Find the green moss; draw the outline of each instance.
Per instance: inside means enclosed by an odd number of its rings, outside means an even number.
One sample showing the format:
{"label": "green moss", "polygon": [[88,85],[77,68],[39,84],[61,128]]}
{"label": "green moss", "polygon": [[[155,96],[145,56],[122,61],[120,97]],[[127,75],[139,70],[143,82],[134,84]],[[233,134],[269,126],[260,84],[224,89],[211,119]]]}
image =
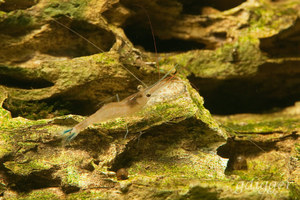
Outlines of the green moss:
{"label": "green moss", "polygon": [[123,119],[125,118],[115,118],[117,119],[106,121],[108,122],[104,122],[100,124],[99,125],[103,128],[108,130],[111,129],[125,129],[126,127],[127,122]]}
{"label": "green moss", "polygon": [[298,144],[295,144],[296,156],[299,162],[300,160],[300,143],[296,143]]}
{"label": "green moss", "polygon": [[31,192],[28,194],[19,195],[17,198],[8,198],[8,200],[57,200],[61,199],[61,198],[57,196],[53,191],[53,193],[50,191],[43,191],[40,190]]}
{"label": "green moss", "polygon": [[89,0],[73,0],[65,1],[55,0],[51,0],[49,4],[45,6],[44,10],[44,14],[52,17],[60,15],[64,15],[68,16],[72,18],[81,19],[83,16],[84,18],[84,11],[89,2]]}
{"label": "green moss", "polygon": [[[0,108],[0,124],[3,124],[9,122],[7,121],[11,119],[11,117],[10,112],[9,112],[1,107]],[[0,125],[0,129],[1,131],[1,127]]]}
{"label": "green moss", "polygon": [[107,200],[111,199],[108,194],[102,191],[83,191],[81,192],[73,193],[68,195],[67,200],[79,200],[77,199],[85,200],[96,199],[103,200]]}
{"label": "green moss", "polygon": [[296,184],[292,184],[290,185],[289,186],[289,193],[290,199],[297,200],[299,200],[300,198],[300,186]]}
{"label": "green moss", "polygon": [[263,119],[264,118],[259,119],[254,117],[253,119],[244,120],[236,121],[229,121],[224,123],[224,125],[237,132],[241,133],[245,132],[246,133],[258,133],[269,132],[282,131],[286,131],[288,132],[300,127],[300,124],[299,119],[287,118],[283,118]]}
{"label": "green moss", "polygon": [[3,184],[1,180],[0,185],[0,194],[4,194],[2,193],[7,189],[5,184],[4,183]]}
{"label": "green moss", "polygon": [[248,75],[252,74],[256,72],[259,65],[264,62],[265,58],[261,53],[258,45],[259,41],[254,37],[246,35],[239,38],[237,42],[225,44],[221,47],[213,51],[206,50],[204,51],[190,51],[186,53],[168,57],[161,61],[162,65],[172,63],[173,65],[176,63],[183,68],[181,68],[182,73],[187,76],[193,73],[196,77],[209,78],[213,77],[214,78],[218,77],[221,78],[244,75]]}
{"label": "green moss", "polygon": [[80,176],[79,172],[72,166],[69,166],[64,169],[63,170],[65,175],[64,175],[62,179],[62,183],[68,185],[79,186]]}
{"label": "green moss", "polygon": [[[7,139],[9,139],[13,136],[15,132],[13,130],[15,129],[28,127],[33,125],[37,125],[46,124],[47,122],[47,120],[41,120],[33,121],[22,118],[11,118],[11,116],[9,112],[1,107],[0,108],[0,125],[1,123],[0,129],[0,133],[1,133],[0,137],[7,137]],[[6,132],[1,132],[4,131]],[[8,131],[10,132],[7,132]]]}
{"label": "green moss", "polygon": [[[143,163],[138,163],[132,166],[132,167],[129,172],[131,174],[136,174],[145,176],[150,177],[154,177],[158,175],[158,174],[162,174],[166,177],[172,177],[172,180],[177,177],[178,178],[207,178],[212,177],[208,174],[206,170],[202,170],[198,169],[191,165],[187,165],[184,163],[169,163],[165,161],[163,157],[162,157],[160,161],[161,163],[159,164],[155,162],[151,161],[147,161]],[[165,181],[161,184],[165,184],[162,186],[168,186],[169,182]],[[159,150],[155,152],[159,154]],[[153,167],[148,167],[151,166]]]}
{"label": "green moss", "polygon": [[183,118],[187,118],[191,117],[195,114],[196,110],[196,107],[192,105],[186,105],[185,103],[181,102],[180,103],[176,102],[167,102],[165,103],[157,104],[152,107],[149,108],[149,112],[152,113],[155,118],[159,120],[160,119],[163,121],[169,121],[173,119],[177,116],[181,116],[183,120]]}
{"label": "green moss", "polygon": [[18,153],[24,153],[28,151],[30,149],[32,149],[36,147],[37,146],[39,145],[37,143],[29,142],[18,142],[18,146],[20,147],[20,151],[19,149]]}
{"label": "green moss", "polygon": [[70,112],[67,108],[71,108],[71,104],[69,102],[61,100],[39,101],[28,101],[14,100],[10,100],[5,103],[6,107],[13,113],[18,116],[21,116],[26,118],[29,119],[35,120],[43,118],[49,118],[49,116],[53,117],[54,116],[61,116],[67,114],[71,113]]}
{"label": "green moss", "polygon": [[297,11],[294,6],[297,6],[296,0],[295,3],[290,3],[293,1],[289,1],[284,4],[277,5],[275,4],[271,4],[266,2],[262,3],[260,7],[250,8],[250,13],[251,13],[249,22],[250,26],[249,31],[253,33],[257,33],[260,32],[259,35],[269,32],[269,33],[273,31],[277,32],[279,30],[287,24],[287,22],[291,22],[297,15]]}
{"label": "green moss", "polygon": [[119,64],[119,62],[116,54],[112,53],[100,53],[95,55],[94,54],[91,58],[89,57],[85,57],[89,60],[90,59],[94,60],[97,64],[111,65],[115,65]]}
{"label": "green moss", "polygon": [[32,16],[21,10],[16,10],[18,11],[11,12],[6,15],[6,18],[3,18],[1,22],[0,20],[2,26],[8,26],[6,27],[15,26],[13,27],[22,26],[27,26],[32,25],[34,21],[32,17]]}
{"label": "green moss", "polygon": [[[23,129],[29,127],[33,125],[38,125],[45,124],[48,122],[45,120],[32,121],[22,118],[11,118],[11,116],[9,112],[0,106],[0,153],[0,158],[11,153],[15,151],[16,146],[16,142],[15,139],[17,135],[23,134],[24,133],[17,130],[21,128]],[[36,144],[28,142],[30,143],[19,143],[20,147],[21,147],[20,151],[30,148],[32,148]],[[14,169],[14,163],[9,163],[11,164],[7,164],[14,170],[16,170],[19,168],[20,170],[25,167],[25,165],[21,166],[22,165],[18,166],[16,164]],[[0,105],[1,105],[4,99],[0,100]],[[30,163],[33,164],[34,166],[34,163]]]}
{"label": "green moss", "polygon": [[[130,167],[129,172],[131,178],[133,179],[141,177],[154,177],[162,175],[167,179],[160,183],[162,187],[168,186],[168,177],[172,179],[203,179],[208,180],[212,179],[219,180],[225,179],[223,172],[224,168],[220,163],[219,157],[217,156],[201,152],[201,151],[194,152],[195,155],[187,155],[187,152],[183,148],[178,148],[177,144],[169,145],[168,149],[164,149],[157,144],[155,152],[136,162]],[[193,164],[190,164],[191,160],[193,160]]]}
{"label": "green moss", "polygon": [[[22,130],[20,133],[20,129],[25,129],[31,126],[36,125],[40,125],[45,124],[49,121],[43,120],[33,121],[22,118],[11,118],[10,112],[4,109],[0,106],[0,158],[13,152],[15,152],[16,146],[16,138],[24,137],[23,136],[24,132]],[[28,149],[32,148],[36,145],[35,143],[27,142],[18,142],[18,147],[20,147],[20,152],[25,151]],[[27,137],[30,137],[32,140],[35,133],[30,133],[32,134],[27,134]],[[5,98],[0,99],[0,104],[1,106],[2,102]],[[16,168],[20,168],[21,170],[22,166],[16,166]],[[13,168],[13,163],[9,165]],[[34,166],[34,163],[30,163],[33,164]]]}
{"label": "green moss", "polygon": [[[7,13],[3,11],[0,11],[0,19],[3,18],[5,17]],[[2,20],[0,20],[0,21],[1,21]]]}
{"label": "green moss", "polygon": [[248,164],[248,170],[246,171],[241,170],[237,170],[232,173],[239,176],[239,180],[252,181],[252,180],[259,181],[282,181],[284,180],[284,176],[282,172],[282,166],[277,166],[274,162],[271,166],[270,164],[263,161],[256,160],[254,161],[250,161],[246,164]]}
{"label": "green moss", "polygon": [[25,30],[29,30],[35,27],[36,26],[34,18],[31,15],[26,12],[22,10],[15,10],[17,11],[10,12],[7,14],[3,14],[5,13],[0,14],[0,28],[1,30],[5,30],[5,32],[9,32],[11,34],[23,34],[24,29]]}
{"label": "green moss", "polygon": [[53,167],[52,166],[52,165],[45,163],[47,162],[37,161],[31,161],[22,163],[18,163],[14,161],[8,161],[4,163],[4,165],[5,167],[10,170],[15,174],[26,176],[32,173],[37,171],[48,170]]}

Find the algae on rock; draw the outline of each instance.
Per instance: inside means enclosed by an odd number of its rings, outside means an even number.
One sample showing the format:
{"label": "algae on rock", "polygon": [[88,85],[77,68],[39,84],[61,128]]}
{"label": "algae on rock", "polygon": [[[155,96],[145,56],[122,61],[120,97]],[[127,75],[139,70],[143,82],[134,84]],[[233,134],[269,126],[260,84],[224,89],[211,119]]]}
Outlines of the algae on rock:
{"label": "algae on rock", "polygon": [[[248,112],[263,112],[273,107],[291,105],[299,96],[299,20],[300,12],[298,0],[275,1],[263,0],[209,3],[192,1],[157,1],[116,0],[26,1],[0,0],[0,184],[0,195],[7,199],[174,199],[198,198],[243,199],[280,198],[299,198],[299,114],[294,107],[283,111],[267,114],[244,114],[229,116],[212,116],[204,106],[214,113],[225,114]],[[149,85],[159,79],[159,73],[168,71],[178,64],[179,77],[171,80],[170,88],[163,88],[152,97],[145,108],[131,117],[119,118],[87,127],[72,143],[62,147],[60,133],[86,118],[81,115],[88,115],[99,109],[99,103],[117,93],[124,98],[136,92],[136,88],[140,83],[127,70]],[[151,22],[159,51],[164,52],[154,58],[150,52],[153,45],[148,18]],[[114,171],[125,167],[129,173],[129,180],[117,181]],[[278,186],[272,195],[264,190],[272,180]],[[200,94],[190,86],[189,80],[198,87]],[[245,186],[250,183],[260,185],[259,189]],[[78,36],[72,30],[76,31],[95,45]],[[159,63],[160,70],[155,69],[153,60]],[[128,138],[124,139],[127,125],[129,130]]]}

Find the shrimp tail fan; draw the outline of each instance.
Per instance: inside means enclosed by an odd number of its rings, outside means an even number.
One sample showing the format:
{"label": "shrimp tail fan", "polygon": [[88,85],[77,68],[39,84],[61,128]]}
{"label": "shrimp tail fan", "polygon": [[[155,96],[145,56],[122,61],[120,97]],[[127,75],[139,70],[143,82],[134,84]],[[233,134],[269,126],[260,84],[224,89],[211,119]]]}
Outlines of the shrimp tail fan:
{"label": "shrimp tail fan", "polygon": [[79,134],[75,132],[73,128],[71,129],[70,129],[63,131],[62,135],[64,143],[67,144],[71,142],[71,141]]}
{"label": "shrimp tail fan", "polygon": [[68,129],[64,131],[63,130],[62,136],[65,136],[67,133],[72,131],[72,129]]}

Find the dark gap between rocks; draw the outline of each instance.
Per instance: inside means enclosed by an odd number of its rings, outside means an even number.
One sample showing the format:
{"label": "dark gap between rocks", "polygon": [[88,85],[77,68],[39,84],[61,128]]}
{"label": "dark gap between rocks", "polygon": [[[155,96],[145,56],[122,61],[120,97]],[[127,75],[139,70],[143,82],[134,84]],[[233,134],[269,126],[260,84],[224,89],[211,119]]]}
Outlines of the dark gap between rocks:
{"label": "dark gap between rocks", "polygon": [[18,100],[10,98],[6,99],[3,104],[3,108],[11,112],[12,117],[17,117],[19,116],[34,120],[40,119],[51,118],[58,116],[62,116],[68,114],[89,115],[95,111],[93,105],[92,107],[90,101],[68,100],[64,100],[66,99],[59,97],[49,99],[37,101],[26,101]]}
{"label": "dark gap between rocks", "polygon": [[[155,39],[156,42],[157,52],[161,53],[178,52],[183,52],[191,50],[202,49],[204,49],[206,45],[203,43],[193,41],[177,39],[176,38],[170,39],[161,39],[157,36]],[[136,25],[137,24],[133,24],[124,28],[125,33],[129,39],[137,48],[141,48],[146,51],[155,52],[154,44],[151,30],[149,29],[143,29],[143,28]]]}
{"label": "dark gap between rocks", "polygon": [[[120,0],[121,5],[129,9],[130,15],[124,22],[113,15],[113,12],[108,12],[104,14],[108,19],[120,23],[129,39],[135,46],[139,46],[148,51],[155,52],[152,35],[149,22],[148,14],[151,22],[156,40],[157,50],[159,52],[181,52],[198,49],[214,49],[219,45],[211,44],[211,41],[201,41],[201,38],[193,39],[182,39],[173,35],[177,35],[172,32],[175,26],[182,26],[182,19],[189,15],[209,15],[211,13],[227,10],[235,7],[246,1],[244,0],[233,0],[224,2],[221,0],[206,0],[202,1],[192,0],[185,1],[181,0],[173,1],[155,1],[151,3],[147,1],[139,2],[135,0]],[[220,33],[215,33],[214,35],[216,39],[221,41],[226,40],[227,34],[225,31]],[[208,18],[202,22],[201,26],[206,27],[213,23],[212,20]],[[118,10],[118,6],[114,7],[116,13]]]}
{"label": "dark gap between rocks", "polygon": [[260,40],[260,46],[261,50],[265,52],[271,57],[281,58],[282,57],[300,57],[300,50],[299,52],[300,46],[300,19],[298,19],[293,26],[289,28],[274,36],[268,38],[264,38]]}
{"label": "dark gap between rocks", "polygon": [[223,80],[211,78],[198,78],[193,75],[189,76],[189,79],[199,90],[200,95],[204,97],[205,101],[205,107],[213,114],[218,114],[223,115],[241,113],[260,113],[272,111],[274,109],[282,108],[294,105],[294,103],[300,99],[300,72],[296,67],[300,63],[293,61],[287,61],[284,63],[279,64],[273,63],[266,63],[261,66],[260,67],[256,75],[242,78],[232,78]]}
{"label": "dark gap between rocks", "polygon": [[23,1],[17,0],[7,0],[0,4],[0,10],[2,11],[9,12],[15,10],[23,10],[31,7],[35,5],[40,1],[38,0],[21,0]]}
{"label": "dark gap between rocks", "polygon": [[227,1],[219,0],[201,0],[203,1],[195,0],[179,0],[179,1],[183,6],[183,13],[188,14],[197,15],[202,14],[203,10],[203,9],[208,8],[217,9],[215,10],[223,11],[236,7],[245,2],[247,1],[245,0],[231,0]]}
{"label": "dark gap between rocks", "polygon": [[[276,94],[276,89],[285,91],[284,90],[288,89],[283,85],[278,87],[280,88],[273,87],[272,83],[264,83],[263,81],[247,79],[246,80],[242,79],[218,80],[214,79],[204,79],[196,78],[193,76],[188,77],[192,83],[196,85],[199,90],[200,95],[203,96],[205,101],[204,106],[213,114],[217,114],[224,115],[242,113],[261,113],[269,111],[275,108],[282,108],[294,105],[294,103],[300,99],[300,93],[296,94],[291,94],[287,93],[279,95]],[[278,82],[285,81],[283,80],[278,80]]]}
{"label": "dark gap between rocks", "polygon": [[[152,31],[150,27],[150,22],[151,22],[158,52],[182,52],[190,50],[201,49],[206,48],[205,42],[197,39],[189,40],[182,39],[177,37],[172,34],[173,26],[177,26],[176,22],[181,18],[179,4],[178,2],[157,2],[153,4],[150,4],[146,2],[140,3],[133,1],[127,1],[123,0],[121,3],[123,4],[131,10],[131,16],[126,19],[122,26],[126,35],[129,39],[134,45],[143,49],[147,51],[155,52]],[[177,10],[173,13],[168,13],[168,10]],[[147,15],[149,15],[150,21],[149,20]]]}
{"label": "dark gap between rocks", "polygon": [[40,28],[38,24],[34,24],[33,21],[32,16],[29,15],[29,14],[22,12],[18,12],[18,13],[12,16],[8,16],[0,22],[0,33],[14,37],[18,37],[23,36],[27,34],[36,29]]}
{"label": "dark gap between rocks", "polygon": [[9,75],[0,74],[0,85],[2,85],[8,87],[24,89],[37,89],[51,87],[55,85],[51,82],[41,78],[34,78],[18,77],[9,76]]}
{"label": "dark gap between rocks", "polygon": [[50,187],[56,187],[60,186],[62,180],[58,179],[53,179],[52,176],[55,170],[54,169],[50,169],[48,170],[41,171],[34,173],[33,173],[27,176],[21,176],[12,174],[8,174],[7,176],[9,184],[10,182],[11,184],[11,189],[12,189],[18,192],[29,192],[35,189],[38,189]]}

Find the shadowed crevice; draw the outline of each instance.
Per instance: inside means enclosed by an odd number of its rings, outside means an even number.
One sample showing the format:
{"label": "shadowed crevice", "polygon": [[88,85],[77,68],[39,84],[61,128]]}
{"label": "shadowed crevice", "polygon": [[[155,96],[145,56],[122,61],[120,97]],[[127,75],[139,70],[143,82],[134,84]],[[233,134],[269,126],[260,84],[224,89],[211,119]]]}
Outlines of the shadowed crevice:
{"label": "shadowed crevice", "polygon": [[183,13],[188,14],[197,15],[202,14],[206,14],[204,13],[203,13],[205,9],[209,8],[211,9],[215,9],[221,11],[229,10],[230,9],[236,7],[245,2],[247,1],[245,0],[231,0],[227,1],[219,0],[204,0],[200,1],[196,0],[187,0],[189,1],[183,0],[179,0],[179,2],[181,2],[183,6]]}
{"label": "shadowed crevice", "polygon": [[205,101],[205,107],[210,110],[211,113],[224,115],[228,114],[245,113],[258,113],[267,112],[275,108],[282,108],[294,105],[294,103],[300,99],[300,71],[294,67],[300,63],[296,61],[287,61],[281,64],[271,63],[266,63],[259,67],[258,71],[255,75],[247,77],[225,79],[203,78],[199,78],[192,75],[188,77],[189,79],[199,90],[200,95],[204,97]]}
{"label": "shadowed crevice", "polygon": [[261,50],[265,52],[271,57],[281,58],[282,57],[300,57],[300,50],[299,52],[300,46],[300,19],[298,19],[294,24],[294,25],[278,34],[271,37],[260,39],[260,46]]}
{"label": "shadowed crevice", "polygon": [[21,0],[23,1],[15,0],[9,0],[0,3],[0,10],[2,11],[9,12],[15,10],[21,10],[29,8],[35,5],[40,1],[38,0]]}
{"label": "shadowed crevice", "polygon": [[[173,52],[183,52],[191,50],[202,49],[203,49],[207,46],[203,43],[202,43],[194,41],[178,39],[174,38],[175,39],[161,39],[158,37],[156,37],[155,42],[156,40],[157,52],[161,53],[166,52],[166,53]],[[144,49],[146,51],[155,52],[155,51],[152,34],[150,29],[144,29],[140,27],[135,24],[133,24],[125,27],[124,30],[127,36],[133,43],[136,47]]]}
{"label": "shadowed crevice", "polygon": [[51,82],[41,78],[29,78],[18,76],[20,77],[12,77],[14,76],[0,74],[0,85],[6,86],[7,87],[25,89],[35,89],[46,88],[54,86],[55,85]]}
{"label": "shadowed crevice", "polygon": [[[233,8],[246,1],[245,0],[229,1],[224,2],[220,0],[206,1],[202,1],[190,0],[186,1],[180,0],[174,1],[170,1],[138,2],[134,0],[120,0],[121,5],[126,7],[130,12],[130,16],[122,22],[122,26],[129,40],[135,45],[142,48],[147,51],[155,52],[153,41],[152,31],[150,27],[152,25],[158,52],[181,52],[198,49],[214,49],[221,43],[227,39],[227,33],[223,31],[214,33],[213,32],[211,37],[198,37],[192,34],[190,35],[188,30],[194,31],[192,26],[207,27],[215,23],[220,19],[210,18],[206,16],[208,15]],[[118,20],[113,18],[113,12],[111,11],[104,14],[108,20]],[[178,27],[182,27],[182,31],[178,31]],[[116,11],[118,11],[118,7],[115,7]],[[193,20],[198,22],[194,24]],[[194,18],[190,17],[195,14]],[[185,34],[185,28],[187,31]]]}

